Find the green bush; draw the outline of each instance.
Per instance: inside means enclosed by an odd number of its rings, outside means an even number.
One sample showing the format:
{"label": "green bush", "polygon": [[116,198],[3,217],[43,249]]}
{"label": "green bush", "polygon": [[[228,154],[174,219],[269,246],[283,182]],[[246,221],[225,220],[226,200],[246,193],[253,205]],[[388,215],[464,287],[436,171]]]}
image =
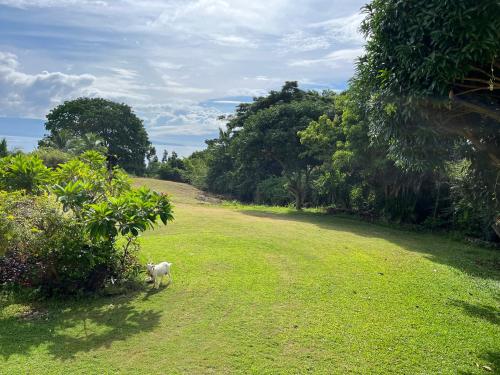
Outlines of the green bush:
{"label": "green bush", "polygon": [[54,169],[58,167],[58,165],[65,163],[71,159],[72,155],[59,149],[47,147],[40,147],[31,154],[38,157],[43,161],[44,165],[50,168]]}
{"label": "green bush", "polygon": [[166,163],[162,163],[159,168],[158,171],[158,176],[160,179],[178,182],[185,182],[184,178],[183,177],[184,170],[172,166]]}
{"label": "green bush", "polygon": [[184,163],[185,169],[182,174],[185,181],[198,188],[203,190],[207,189],[207,185],[206,180],[208,171],[207,156],[205,151],[197,151],[190,155],[188,158],[184,159]]}
{"label": "green bush", "polygon": [[276,205],[283,206],[288,204],[293,200],[286,186],[287,182],[286,178],[282,177],[271,177],[258,183],[257,188],[256,194],[255,201],[260,204]]}
{"label": "green bush", "polygon": [[42,159],[35,155],[17,154],[0,159],[0,188],[8,191],[23,190],[29,193],[40,193],[46,184],[50,182],[51,176],[51,171],[43,163]]}
{"label": "green bush", "polygon": [[47,195],[34,196],[12,193],[1,193],[1,209],[5,213],[0,216],[0,240],[2,244],[4,256],[0,258],[0,282],[12,285],[26,286],[39,289],[47,294],[60,293],[72,293],[78,290],[94,290],[103,285],[106,276],[117,272],[118,261],[110,243],[102,241],[94,241],[86,234],[85,229],[71,213],[64,213],[54,197]]}
{"label": "green bush", "polygon": [[[127,175],[119,167],[108,171],[105,158],[95,151],[89,151],[61,165],[44,180],[44,184],[37,180],[38,195],[32,194],[35,189],[26,189],[10,192],[0,191],[0,284],[35,288],[49,295],[73,293],[80,291],[94,291],[105,286],[107,282],[123,282],[133,279],[140,269],[135,253],[140,249],[136,239],[141,231],[154,227],[158,218],[165,224],[172,219],[172,209],[168,197],[145,188],[131,189]],[[26,173],[21,169],[11,169],[11,178],[16,181]],[[31,156],[27,160],[41,162],[37,157]]]}

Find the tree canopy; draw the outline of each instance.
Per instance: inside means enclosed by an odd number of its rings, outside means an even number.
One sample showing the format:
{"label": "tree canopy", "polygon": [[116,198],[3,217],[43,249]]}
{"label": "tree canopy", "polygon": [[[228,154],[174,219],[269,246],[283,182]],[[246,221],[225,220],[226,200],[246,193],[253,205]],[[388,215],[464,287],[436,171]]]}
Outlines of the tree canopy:
{"label": "tree canopy", "polygon": [[410,167],[419,159],[435,159],[435,147],[453,144],[452,139],[464,140],[471,144],[474,152],[485,155],[493,167],[500,169],[500,83],[498,73],[500,66],[500,3],[496,0],[472,0],[454,1],[432,0],[374,0],[363,8],[367,15],[362,25],[362,30],[367,38],[366,53],[360,60],[356,77],[369,95],[370,130],[372,135],[383,139],[391,145],[392,156]]}
{"label": "tree canopy", "polygon": [[286,82],[280,91],[271,91],[269,95],[257,98],[251,103],[241,104],[233,117],[229,118],[226,131],[221,130],[219,138],[208,141],[209,165],[207,176],[207,185],[216,192],[234,194],[245,200],[254,200],[259,182],[271,177],[282,176],[286,179],[286,187],[294,198],[296,207],[301,208],[308,190],[311,171],[318,161],[306,153],[305,147],[300,143],[298,132],[305,129],[309,123],[327,111],[332,93],[328,92],[321,94],[300,90],[296,82]]}
{"label": "tree canopy", "polygon": [[79,98],[62,104],[51,110],[47,117],[45,127],[49,134],[41,141],[39,145],[63,148],[98,149],[102,146],[105,150],[109,165],[119,165],[129,172],[141,175],[145,169],[145,159],[150,147],[150,143],[142,121],[135,115],[130,107],[126,105],[99,98]]}

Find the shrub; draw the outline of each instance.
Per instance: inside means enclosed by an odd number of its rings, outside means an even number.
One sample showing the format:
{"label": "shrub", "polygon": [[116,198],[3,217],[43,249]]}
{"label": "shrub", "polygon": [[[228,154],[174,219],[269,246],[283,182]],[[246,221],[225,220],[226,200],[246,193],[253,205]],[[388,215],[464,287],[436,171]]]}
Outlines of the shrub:
{"label": "shrub", "polygon": [[90,151],[58,167],[43,186],[39,185],[40,195],[26,194],[28,190],[12,192],[0,192],[0,283],[13,286],[24,286],[38,289],[49,295],[73,293],[80,291],[93,291],[103,287],[110,280],[121,282],[133,279],[140,269],[135,253],[140,249],[136,238],[141,232],[154,226],[158,218],[165,224],[172,219],[172,210],[168,197],[145,188],[131,189],[127,175],[119,167],[108,171],[105,158],[97,152]]}
{"label": "shrub", "polygon": [[160,167],[158,169],[158,175],[160,179],[178,182],[184,182],[183,174],[184,170],[172,166],[166,163],[161,163]]}
{"label": "shrub", "polygon": [[185,169],[182,174],[185,181],[200,189],[205,190],[207,187],[206,180],[208,171],[208,167],[206,157],[206,153],[198,151],[193,153],[190,157],[184,160]]}
{"label": "shrub", "polygon": [[38,157],[43,161],[44,165],[50,168],[55,169],[61,164],[65,163],[71,159],[72,155],[59,149],[47,147],[41,147],[36,150],[31,154]]}
{"label": "shrub", "polygon": [[80,290],[95,290],[103,284],[105,276],[101,270],[105,269],[108,273],[114,271],[113,250],[109,243],[94,241],[85,233],[85,229],[72,214],[63,213],[60,206],[53,197],[46,194],[39,196],[3,193],[1,207],[3,212],[9,212],[8,216],[4,215],[0,216],[0,225],[3,229],[0,233],[0,238],[4,248],[4,256],[0,258],[0,282],[12,285],[26,286],[39,289],[48,294],[59,293],[70,293]]}
{"label": "shrub", "polygon": [[277,205],[283,206],[288,204],[293,200],[286,186],[287,182],[286,178],[282,177],[270,177],[258,183],[257,187],[256,196],[256,202],[260,204]]}
{"label": "shrub", "polygon": [[8,156],[0,159],[0,188],[9,191],[20,190],[24,190],[29,193],[40,193],[48,182],[49,183],[51,176],[51,172],[43,163],[42,159],[35,155],[16,154],[18,155]]}

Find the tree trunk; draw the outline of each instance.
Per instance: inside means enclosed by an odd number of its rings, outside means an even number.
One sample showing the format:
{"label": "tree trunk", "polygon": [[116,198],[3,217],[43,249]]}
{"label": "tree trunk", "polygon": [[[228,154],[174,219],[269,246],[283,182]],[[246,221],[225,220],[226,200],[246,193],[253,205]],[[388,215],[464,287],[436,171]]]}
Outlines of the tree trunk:
{"label": "tree trunk", "polygon": [[303,192],[299,190],[297,190],[295,197],[296,201],[295,202],[295,208],[298,210],[302,210],[303,204]]}
{"label": "tree trunk", "polygon": [[295,199],[295,206],[297,210],[301,210],[303,206],[304,196],[305,191],[304,187],[302,183],[302,173],[300,172],[293,177],[288,175],[285,175],[288,181],[288,188],[290,192],[291,192]]}
{"label": "tree trunk", "polygon": [[434,207],[433,218],[436,219],[438,210],[439,203],[440,197],[441,183],[438,181],[436,185],[436,196],[435,203]]}

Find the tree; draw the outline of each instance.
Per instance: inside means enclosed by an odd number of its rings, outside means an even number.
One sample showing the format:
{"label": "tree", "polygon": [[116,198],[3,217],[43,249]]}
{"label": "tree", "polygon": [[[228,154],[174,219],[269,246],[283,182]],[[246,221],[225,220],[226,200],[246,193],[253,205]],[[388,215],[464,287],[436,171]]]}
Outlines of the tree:
{"label": "tree", "polygon": [[300,142],[297,132],[306,128],[310,122],[326,112],[331,105],[331,92],[320,93],[303,91],[298,88],[297,82],[286,82],[280,91],[271,91],[267,96],[255,98],[253,102],[242,104],[238,107],[235,115],[228,118],[227,130],[221,130],[217,139],[207,141],[206,162],[207,167],[206,184],[208,189],[217,193],[225,193],[246,201],[255,201],[257,193],[262,196],[262,188],[273,184],[258,184],[272,177],[285,177],[288,189],[295,199],[295,205],[299,210],[308,196],[311,171],[319,162],[305,153],[306,149]]}
{"label": "tree", "polygon": [[207,188],[206,183],[208,168],[207,161],[208,153],[207,149],[202,151],[197,151],[193,152],[190,156],[184,159],[184,162],[186,169],[184,174],[187,181],[194,186],[198,188],[203,190]]}
{"label": "tree", "polygon": [[168,160],[168,151],[166,150],[164,150],[162,156],[161,162],[164,163],[166,163]]}
{"label": "tree", "polygon": [[129,172],[140,175],[144,173],[146,156],[150,150],[150,143],[142,121],[134,114],[129,106],[98,98],[81,98],[74,100],[68,101],[51,110],[47,117],[45,128],[49,133],[39,144],[44,145],[49,145],[53,147],[63,148],[67,147],[70,140],[77,138],[85,144],[101,144],[105,147],[108,164],[113,165],[119,165]]}
{"label": "tree", "polygon": [[452,139],[468,141],[473,152],[485,154],[493,168],[500,169],[500,84],[498,72],[500,68],[500,3],[496,0],[471,0],[453,1],[431,0],[375,0],[364,8],[367,16],[362,25],[362,29],[368,39],[365,56],[359,62],[356,80],[361,80],[366,91],[370,93],[370,132],[376,137],[388,141],[391,147],[390,156],[406,167],[421,167],[421,162],[432,162],[440,157],[439,151],[446,146],[453,147]]}
{"label": "tree", "polygon": [[295,199],[296,209],[301,209],[305,200],[310,181],[310,175],[314,167],[320,163],[305,153],[305,147],[301,144],[297,133],[307,127],[309,123],[323,114],[327,109],[327,105],[317,100],[308,99],[273,105],[266,109],[262,109],[247,119],[243,128],[237,136],[234,147],[239,150],[239,157],[243,165],[250,165],[257,159],[264,158],[275,162],[281,167],[282,173],[287,181],[287,187]]}
{"label": "tree", "polygon": [[1,141],[0,139],[0,158],[7,156],[8,154],[7,142],[5,138],[4,137]]}

